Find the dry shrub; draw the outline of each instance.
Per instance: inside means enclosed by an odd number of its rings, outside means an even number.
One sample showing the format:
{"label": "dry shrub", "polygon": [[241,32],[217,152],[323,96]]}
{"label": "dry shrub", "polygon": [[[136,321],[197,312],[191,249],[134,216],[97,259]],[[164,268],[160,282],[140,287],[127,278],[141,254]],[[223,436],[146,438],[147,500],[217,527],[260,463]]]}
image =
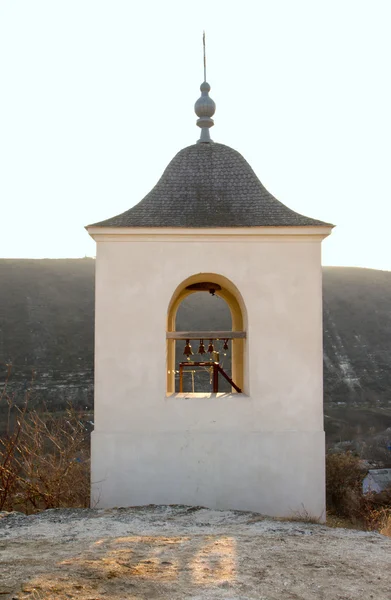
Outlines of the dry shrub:
{"label": "dry shrub", "polygon": [[89,450],[88,437],[85,426],[78,413],[69,407],[65,413],[59,416],[53,416],[47,413],[40,414],[36,411],[30,412],[25,416],[15,459],[19,472],[18,496],[26,511],[31,509],[70,507],[86,507],[89,503]]}
{"label": "dry shrub", "polygon": [[11,374],[11,365],[6,365],[7,370],[4,383],[0,395],[0,406],[6,405],[7,417],[7,423],[6,432],[0,439],[0,511],[9,507],[9,499],[15,496],[17,488],[18,478],[18,470],[15,465],[14,458],[16,453],[21,431],[21,426],[27,406],[28,396],[22,409],[17,409],[20,414],[20,419],[12,426],[13,410],[15,406],[14,401],[14,396],[8,393],[8,384]]}
{"label": "dry shrub", "polygon": [[364,497],[365,507],[365,511],[363,511],[363,520],[367,529],[378,531],[384,535],[391,537],[391,487],[379,493],[366,494]]}
{"label": "dry shrub", "polygon": [[8,395],[5,385],[0,399],[8,403],[8,425],[6,434],[0,438],[0,510],[20,510],[28,513],[47,508],[74,507],[85,507],[89,505],[89,474],[90,470],[89,451],[89,434],[83,419],[83,415],[77,412],[70,406],[65,412],[58,415],[51,414],[43,407],[39,410],[28,411],[29,392],[22,407],[17,406],[12,396]]}
{"label": "dry shrub", "polygon": [[381,515],[381,520],[379,528],[379,532],[384,535],[390,537],[391,537],[391,509],[389,509],[384,511],[382,517]]}
{"label": "dry shrub", "polygon": [[326,457],[326,494],[327,508],[330,513],[347,519],[354,524],[370,530],[375,530],[385,535],[391,535],[391,488],[378,494],[374,493],[363,494],[362,483],[366,473],[361,466],[360,459],[349,452],[344,453],[329,453]]}
{"label": "dry shrub", "polygon": [[370,508],[365,516],[365,524],[367,529],[378,531],[382,534],[386,536],[391,537],[391,505],[388,507],[374,508]]}
{"label": "dry shrub", "polygon": [[326,499],[327,509],[338,516],[345,517],[352,519],[359,517],[361,511],[362,483],[365,473],[361,467],[359,458],[355,456],[350,452],[344,453],[330,453],[326,455]]}

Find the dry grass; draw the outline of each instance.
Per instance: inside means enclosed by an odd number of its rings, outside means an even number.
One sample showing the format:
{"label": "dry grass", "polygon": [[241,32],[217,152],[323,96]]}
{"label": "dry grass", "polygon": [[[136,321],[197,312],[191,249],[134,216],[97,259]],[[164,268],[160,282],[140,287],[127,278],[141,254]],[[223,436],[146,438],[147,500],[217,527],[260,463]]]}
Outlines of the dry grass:
{"label": "dry grass", "polygon": [[280,517],[276,518],[277,521],[286,522],[298,522],[312,524],[321,524],[324,522],[323,515],[317,517],[312,514],[306,509],[304,505],[302,505],[302,509],[298,511],[294,511],[289,517]]}
{"label": "dry grass", "polygon": [[384,516],[384,519],[379,530],[380,533],[386,536],[391,537],[391,511],[389,511],[387,515]]}
{"label": "dry grass", "polygon": [[382,507],[379,509],[374,509],[370,512],[368,520],[368,524],[370,529],[375,530],[382,534],[386,536],[391,537],[391,506],[387,507]]}

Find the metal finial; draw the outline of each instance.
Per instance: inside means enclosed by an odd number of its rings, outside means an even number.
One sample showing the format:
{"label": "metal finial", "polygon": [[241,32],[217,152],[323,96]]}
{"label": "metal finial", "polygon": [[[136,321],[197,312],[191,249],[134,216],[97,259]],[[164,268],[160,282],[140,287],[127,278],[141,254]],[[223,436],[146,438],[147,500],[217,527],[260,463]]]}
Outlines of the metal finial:
{"label": "metal finial", "polygon": [[211,117],[214,115],[216,107],[215,103],[209,96],[210,86],[206,81],[206,60],[205,37],[205,32],[203,32],[203,50],[204,72],[204,82],[200,85],[201,96],[195,104],[194,109],[197,116],[199,117],[196,123],[201,129],[201,134],[198,143],[209,143],[213,141],[210,137],[209,130],[215,123]]}

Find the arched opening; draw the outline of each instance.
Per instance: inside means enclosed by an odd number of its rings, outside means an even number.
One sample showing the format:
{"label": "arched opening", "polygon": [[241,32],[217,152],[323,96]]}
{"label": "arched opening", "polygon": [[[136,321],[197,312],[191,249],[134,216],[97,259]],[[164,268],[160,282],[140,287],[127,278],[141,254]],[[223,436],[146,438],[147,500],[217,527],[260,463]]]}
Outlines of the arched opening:
{"label": "arched opening", "polygon": [[242,297],[234,284],[221,275],[202,273],[190,277],[180,284],[174,293],[169,306],[167,320],[167,393],[172,394],[179,391],[199,393],[212,392],[247,392],[247,382],[245,376],[246,327],[247,323],[246,313]]}
{"label": "arched opening", "polygon": [[[189,344],[184,340],[175,340],[175,392],[210,392],[213,388],[213,372],[212,363],[218,362],[227,375],[232,379],[232,363],[231,340],[205,338],[189,340]],[[197,291],[184,298],[178,308],[176,316],[176,331],[232,331],[232,321],[231,312],[226,301],[215,293],[206,293],[202,291]],[[221,373],[217,373],[219,392],[231,392],[231,386],[228,380],[223,377]],[[210,363],[210,366],[195,365],[192,363]],[[187,357],[186,350],[190,353]]]}

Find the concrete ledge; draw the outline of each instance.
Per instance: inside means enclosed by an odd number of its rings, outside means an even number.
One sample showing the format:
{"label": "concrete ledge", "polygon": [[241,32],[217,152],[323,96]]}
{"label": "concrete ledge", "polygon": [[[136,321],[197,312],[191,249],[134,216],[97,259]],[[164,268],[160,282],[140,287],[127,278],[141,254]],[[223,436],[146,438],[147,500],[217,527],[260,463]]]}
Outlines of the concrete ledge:
{"label": "concrete ledge", "polygon": [[250,398],[246,394],[240,393],[220,392],[216,393],[206,392],[199,392],[195,393],[189,392],[185,392],[181,393],[167,393],[165,398],[174,399],[202,399],[206,398],[218,400],[225,399],[232,399],[239,400],[245,398]]}

